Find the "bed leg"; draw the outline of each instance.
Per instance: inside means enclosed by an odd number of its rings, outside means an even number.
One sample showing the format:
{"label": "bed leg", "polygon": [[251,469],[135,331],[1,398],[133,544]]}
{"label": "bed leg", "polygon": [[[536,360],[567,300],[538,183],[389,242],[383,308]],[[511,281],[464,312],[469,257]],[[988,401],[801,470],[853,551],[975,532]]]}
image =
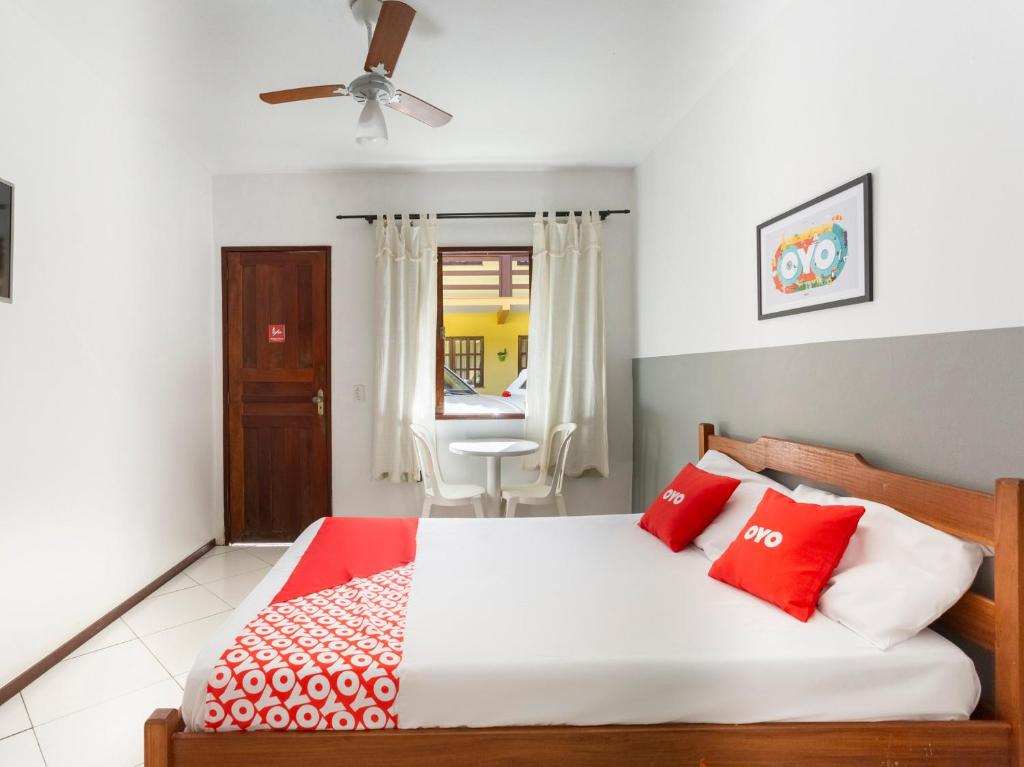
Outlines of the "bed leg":
{"label": "bed leg", "polygon": [[144,732],[144,761],[145,767],[172,767],[171,741],[174,734],[183,728],[179,709],[156,709],[146,722]]}
{"label": "bed leg", "polygon": [[1024,591],[1021,587],[1021,579],[1024,575],[1024,479],[999,479],[996,484],[995,496],[996,512],[995,580],[996,614],[995,658],[996,676],[995,700],[997,717],[1011,724],[1011,766],[1024,767],[1024,656],[1024,638],[1020,624],[1024,618]]}

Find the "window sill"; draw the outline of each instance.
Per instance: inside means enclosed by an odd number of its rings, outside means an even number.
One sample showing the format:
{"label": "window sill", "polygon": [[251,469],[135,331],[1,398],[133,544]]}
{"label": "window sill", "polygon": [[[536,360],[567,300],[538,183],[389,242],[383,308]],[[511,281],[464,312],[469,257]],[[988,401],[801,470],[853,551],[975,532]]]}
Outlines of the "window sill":
{"label": "window sill", "polygon": [[485,414],[461,414],[457,415],[451,414],[435,413],[435,420],[525,420],[525,414],[521,413]]}

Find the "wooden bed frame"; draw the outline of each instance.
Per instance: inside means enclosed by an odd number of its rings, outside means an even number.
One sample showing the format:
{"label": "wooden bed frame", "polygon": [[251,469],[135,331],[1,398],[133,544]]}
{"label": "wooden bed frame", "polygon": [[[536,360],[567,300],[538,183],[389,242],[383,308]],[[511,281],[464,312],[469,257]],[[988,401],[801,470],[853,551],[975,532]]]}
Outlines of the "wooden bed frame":
{"label": "wooden bed frame", "polygon": [[997,479],[993,495],[879,470],[866,463],[859,454],[764,437],[750,443],[715,435],[712,424],[699,425],[699,454],[711,449],[724,452],[754,471],[774,470],[840,488],[855,496],[882,502],[942,531],[995,547],[995,600],[970,592],[941,619],[945,629],[995,653],[994,713],[960,722],[817,723],[732,725],[674,724],[647,726],[465,728],[352,732],[266,732],[219,734],[185,733],[178,709],[158,709],[145,724],[145,767],[333,767],[337,765],[412,766],[485,765],[618,766],[627,765],[698,767],[805,767],[869,765],[880,767],[1024,767],[1021,612],[1022,524],[1024,517],[1024,479]]}

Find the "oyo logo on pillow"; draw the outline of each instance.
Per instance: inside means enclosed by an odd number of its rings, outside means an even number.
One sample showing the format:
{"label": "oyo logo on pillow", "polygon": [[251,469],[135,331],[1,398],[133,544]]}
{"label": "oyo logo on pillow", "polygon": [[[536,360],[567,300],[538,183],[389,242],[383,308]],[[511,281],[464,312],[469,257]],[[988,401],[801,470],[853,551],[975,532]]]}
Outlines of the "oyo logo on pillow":
{"label": "oyo logo on pillow", "polygon": [[675,505],[681,504],[685,498],[685,493],[669,488],[663,493],[662,499],[670,502]]}
{"label": "oyo logo on pillow", "polygon": [[780,531],[775,531],[756,525],[751,525],[744,534],[744,540],[752,540],[757,544],[762,544],[768,548],[777,548],[783,541],[783,535]]}
{"label": "oyo logo on pillow", "polygon": [[848,249],[848,236],[846,230],[838,223],[843,217],[836,214],[830,223],[809,229],[801,233],[785,239],[779,245],[772,260],[772,273],[774,285],[778,291],[788,294],[829,285],[837,279],[845,267]]}

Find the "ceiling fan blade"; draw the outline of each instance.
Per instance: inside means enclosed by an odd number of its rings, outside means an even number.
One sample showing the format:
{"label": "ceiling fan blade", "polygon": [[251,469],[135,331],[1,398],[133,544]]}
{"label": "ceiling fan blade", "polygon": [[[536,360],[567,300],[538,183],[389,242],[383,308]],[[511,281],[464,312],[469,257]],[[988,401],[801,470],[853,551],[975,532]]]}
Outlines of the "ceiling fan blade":
{"label": "ceiling fan blade", "polygon": [[392,77],[416,13],[412,7],[399,0],[385,0],[382,4],[364,67],[367,73],[382,65],[387,76]]}
{"label": "ceiling fan blade", "polygon": [[406,92],[400,90],[396,92],[400,100],[388,105],[393,109],[416,119],[431,127],[442,127],[452,120],[452,115]]}
{"label": "ceiling fan blade", "polygon": [[269,104],[276,104],[299,101],[349,95],[344,84],[334,84],[332,85],[324,85],[303,87],[270,92],[260,93],[260,99]]}

